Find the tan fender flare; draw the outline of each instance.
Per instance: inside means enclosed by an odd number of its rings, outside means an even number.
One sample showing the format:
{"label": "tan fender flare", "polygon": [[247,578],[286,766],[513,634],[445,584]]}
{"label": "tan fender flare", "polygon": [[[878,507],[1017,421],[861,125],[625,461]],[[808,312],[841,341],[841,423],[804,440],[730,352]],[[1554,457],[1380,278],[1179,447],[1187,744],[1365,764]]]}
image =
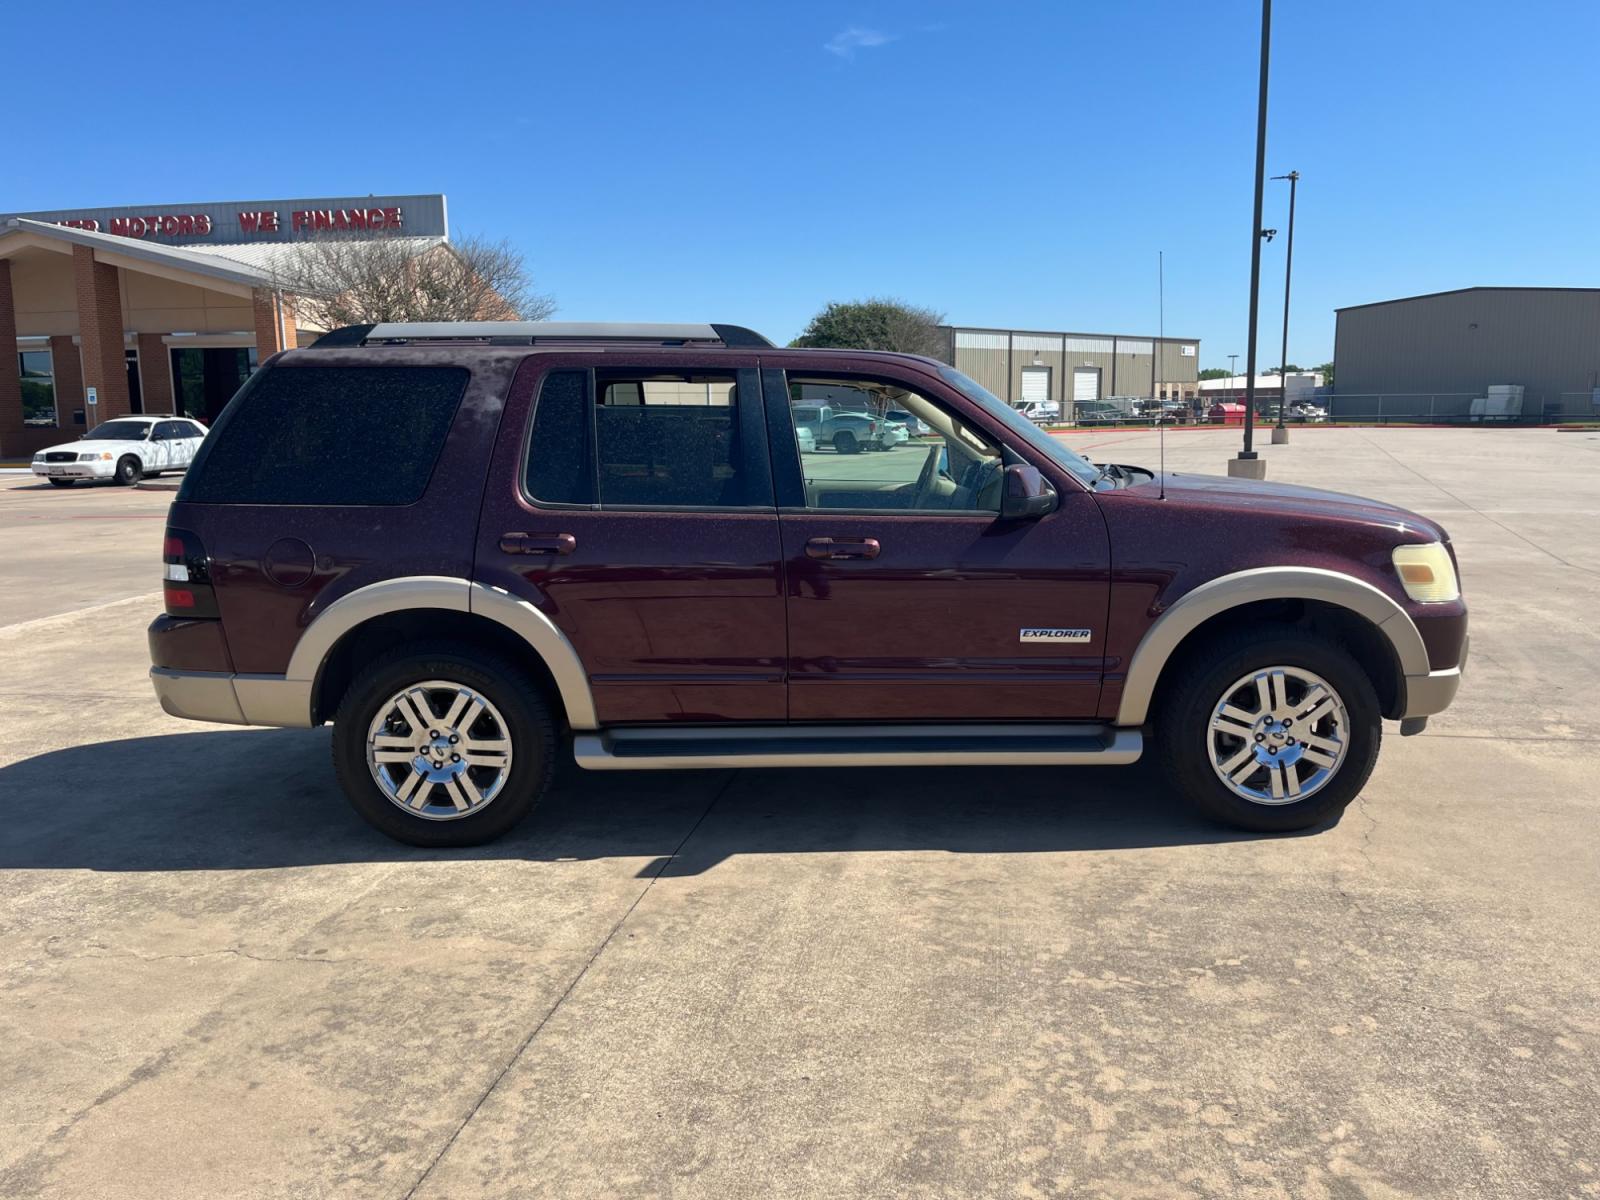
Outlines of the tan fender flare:
{"label": "tan fender flare", "polygon": [[597,729],[594,705],[586,672],[572,644],[547,615],[529,603],[499,589],[457,577],[415,576],[385,580],[359,588],[329,605],[306,629],[290,660],[282,689],[272,689],[281,699],[270,713],[261,710],[259,716],[275,718],[265,723],[308,725],[311,699],[319,671],[340,639],[365,622],[391,613],[422,609],[439,609],[483,616],[515,632],[547,666],[557,686],[571,728],[581,730]]}
{"label": "tan fender flare", "polygon": [[1414,623],[1396,601],[1366,581],[1342,573],[1318,568],[1296,567],[1261,567],[1223,576],[1208,582],[1183,595],[1160,615],[1144,636],[1130,661],[1115,723],[1120,726],[1138,726],[1146,722],[1157,683],[1164,666],[1186,636],[1204,622],[1236,607],[1264,600],[1287,599],[1314,600],[1349,610],[1374,625],[1389,640],[1404,676],[1429,675],[1429,662],[1426,647]]}
{"label": "tan fender flare", "polygon": [[526,600],[517,598],[507,591],[480,583],[472,583],[470,593],[470,611],[494,620],[521,636],[541,658],[550,672],[560,694],[570,728],[577,731],[592,731],[599,727],[587,673],[577,652],[567,637],[545,613]]}

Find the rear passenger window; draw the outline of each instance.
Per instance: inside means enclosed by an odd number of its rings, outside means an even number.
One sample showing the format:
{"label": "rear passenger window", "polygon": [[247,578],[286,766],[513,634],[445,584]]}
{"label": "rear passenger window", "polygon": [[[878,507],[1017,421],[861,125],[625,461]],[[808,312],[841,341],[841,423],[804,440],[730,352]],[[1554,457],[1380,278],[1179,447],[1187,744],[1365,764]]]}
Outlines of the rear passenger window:
{"label": "rear passenger window", "polygon": [[177,499],[205,503],[309,505],[405,505],[421,499],[468,381],[470,372],[460,367],[275,367],[258,373],[229,404],[218,436],[208,438],[196,467],[191,469]]}
{"label": "rear passenger window", "polygon": [[739,507],[772,505],[768,474],[745,466],[747,450],[741,434],[738,379],[735,373],[642,373],[609,371],[554,371],[546,376],[536,401],[524,484],[529,497],[547,503],[595,504],[604,507]]}
{"label": "rear passenger window", "polygon": [[599,373],[596,382],[596,446],[600,505],[723,507],[757,503],[746,496],[746,479],[738,467],[740,449],[735,380],[732,375],[706,375],[618,378]]}
{"label": "rear passenger window", "polygon": [[525,474],[525,487],[529,496],[544,503],[593,505],[595,499],[589,433],[588,371],[580,370],[559,370],[547,374],[537,398]]}

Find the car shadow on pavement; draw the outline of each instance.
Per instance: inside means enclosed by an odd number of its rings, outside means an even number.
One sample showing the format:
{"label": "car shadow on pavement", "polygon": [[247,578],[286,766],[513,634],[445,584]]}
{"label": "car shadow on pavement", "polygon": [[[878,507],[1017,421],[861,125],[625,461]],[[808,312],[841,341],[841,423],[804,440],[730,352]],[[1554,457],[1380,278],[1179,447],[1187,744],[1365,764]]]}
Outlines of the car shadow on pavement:
{"label": "car shadow on pavement", "polygon": [[647,859],[639,874],[694,875],[736,855],[928,850],[968,854],[1109,850],[1250,840],[1254,836],[1213,825],[1188,809],[1147,762],[1127,768],[941,768],[624,772],[583,772],[567,759],[545,801],[513,833],[485,847],[431,850],[399,845],[368,827],[345,802],[333,778],[328,730],[253,729],[172,734],[82,745],[46,753],[0,768],[0,869],[75,869],[133,871],[248,869],[431,859],[520,859],[551,862],[636,857]]}

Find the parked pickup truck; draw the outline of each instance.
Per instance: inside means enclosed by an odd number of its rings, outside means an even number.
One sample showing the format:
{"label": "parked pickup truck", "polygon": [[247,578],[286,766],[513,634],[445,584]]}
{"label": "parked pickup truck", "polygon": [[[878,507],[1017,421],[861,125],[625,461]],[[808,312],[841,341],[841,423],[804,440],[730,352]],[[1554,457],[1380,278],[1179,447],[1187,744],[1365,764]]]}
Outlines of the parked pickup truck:
{"label": "parked pickup truck", "polygon": [[817,446],[830,446],[840,454],[852,454],[867,450],[887,450],[910,439],[905,424],[862,412],[834,409],[826,405],[800,404],[793,407],[795,426],[811,433]]}
{"label": "parked pickup truck", "polygon": [[[1334,818],[1367,783],[1388,719],[1410,734],[1452,702],[1467,659],[1467,616],[1450,539],[1435,521],[1386,503],[1299,487],[1091,463],[952,367],[921,356],[777,347],[743,327],[468,323],[352,326],[267,360],[226,407],[175,495],[163,544],[164,611],[149,628],[155,691],[169,714],[205,721],[309,728],[332,722],[333,767],[349,800],[380,831],[420,846],[469,845],[504,834],[537,803],[564,755],[586,770],[1030,765],[1047,769],[1132,763],[1149,750],[1174,788],[1215,819],[1254,831],[1300,830]],[[931,434],[868,463],[803,450],[800,429],[870,443],[871,417],[850,422],[791,397],[844,387],[867,391],[916,417]],[[1077,785],[1060,775],[1063,804]]]}

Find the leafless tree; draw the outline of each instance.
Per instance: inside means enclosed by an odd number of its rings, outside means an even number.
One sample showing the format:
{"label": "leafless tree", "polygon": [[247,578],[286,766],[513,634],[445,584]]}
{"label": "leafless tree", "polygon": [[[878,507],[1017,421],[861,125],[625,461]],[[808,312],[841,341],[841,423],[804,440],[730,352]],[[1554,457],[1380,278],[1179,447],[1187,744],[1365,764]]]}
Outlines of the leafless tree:
{"label": "leafless tree", "polygon": [[447,243],[399,236],[359,239],[331,236],[294,243],[275,259],[272,271],[275,287],[294,296],[296,316],[303,323],[330,329],[346,325],[396,321],[420,321],[544,319],[557,309],[553,298],[536,291],[521,254],[504,241],[492,242],[474,236]]}

